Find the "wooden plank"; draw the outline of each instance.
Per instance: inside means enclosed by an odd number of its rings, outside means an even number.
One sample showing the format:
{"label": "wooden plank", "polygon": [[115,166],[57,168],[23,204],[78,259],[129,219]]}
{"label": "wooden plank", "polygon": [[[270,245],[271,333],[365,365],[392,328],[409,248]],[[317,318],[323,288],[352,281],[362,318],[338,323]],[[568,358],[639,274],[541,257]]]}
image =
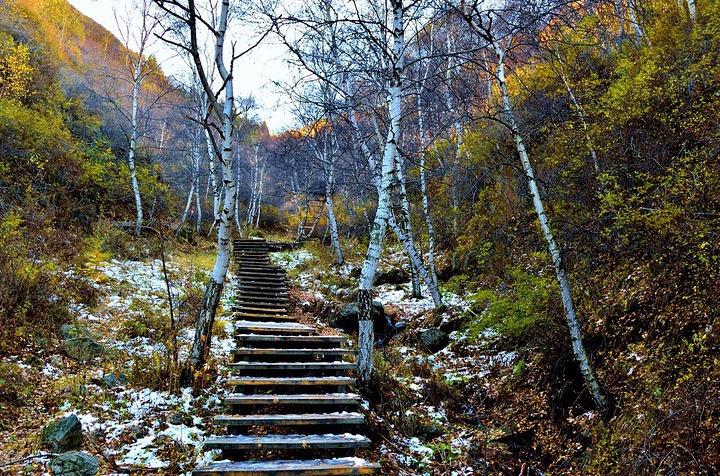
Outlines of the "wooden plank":
{"label": "wooden plank", "polygon": [[356,412],[339,412],[337,413],[317,413],[295,414],[267,415],[250,415],[246,416],[230,415],[219,415],[214,418],[214,425],[233,426],[271,426],[275,425],[288,426],[333,425],[361,425],[365,423],[364,415]]}
{"label": "wooden plank", "polygon": [[260,322],[244,321],[235,321],[235,330],[243,333],[254,332],[290,333],[312,333],[315,328],[295,323]]}
{"label": "wooden plank", "polygon": [[360,458],[337,458],[335,459],[254,461],[230,462],[213,463],[207,466],[197,468],[193,471],[193,475],[202,476],[354,476],[378,474],[381,468],[379,464],[369,462]]}
{"label": "wooden plank", "polygon": [[288,314],[257,314],[242,312],[236,313],[235,317],[246,321],[263,322],[297,322],[296,316],[292,316]]}
{"label": "wooden plank", "polygon": [[272,348],[251,348],[243,347],[231,350],[231,354],[244,355],[281,355],[285,356],[300,355],[304,356],[327,355],[356,355],[356,350],[338,348],[328,349],[300,348],[302,349]]}
{"label": "wooden plank", "polygon": [[229,385],[267,386],[306,386],[310,385],[317,386],[339,386],[354,385],[357,379],[350,377],[231,377],[226,380]]}
{"label": "wooden plank", "polygon": [[282,315],[287,314],[287,309],[280,307],[268,307],[256,306],[252,307],[239,305],[233,305],[232,309],[236,312],[244,313],[257,314],[267,314]]}
{"label": "wooden plank", "polygon": [[256,370],[279,371],[349,371],[357,369],[357,363],[337,361],[335,362],[240,362],[228,364],[235,370]]}
{"label": "wooden plank", "polygon": [[[347,338],[343,336],[298,336],[291,339],[295,342],[324,343],[343,343],[347,341]],[[250,334],[246,335],[237,335],[235,339],[251,342],[282,342],[287,340],[287,336],[259,335]]]}
{"label": "wooden plank", "polygon": [[206,451],[211,449],[230,450],[250,450],[265,449],[270,450],[331,449],[351,449],[366,448],[370,446],[371,442],[366,436],[346,433],[341,435],[259,435],[232,435],[216,437],[211,437],[205,440],[203,446]]}
{"label": "wooden plank", "polygon": [[288,405],[359,405],[361,401],[359,395],[351,393],[327,393],[325,394],[305,394],[283,395],[241,394],[230,394],[224,399],[224,403],[230,405],[277,405],[281,404]]}

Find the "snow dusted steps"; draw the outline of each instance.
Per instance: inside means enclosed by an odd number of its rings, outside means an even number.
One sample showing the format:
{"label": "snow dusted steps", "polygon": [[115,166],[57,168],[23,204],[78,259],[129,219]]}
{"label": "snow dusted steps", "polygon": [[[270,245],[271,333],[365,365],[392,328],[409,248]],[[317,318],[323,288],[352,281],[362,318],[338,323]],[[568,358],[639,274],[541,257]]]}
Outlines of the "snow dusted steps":
{"label": "snow dusted steps", "polygon": [[249,416],[223,415],[215,417],[214,422],[217,425],[234,426],[248,426],[263,425],[268,426],[283,425],[361,425],[365,423],[364,415],[356,412],[338,412],[334,413],[294,414],[270,415],[253,415]]}
{"label": "snow dusted steps", "polygon": [[[193,475],[253,476],[304,475],[367,475],[380,473],[380,465],[348,455],[370,446],[371,442],[365,435],[355,433],[366,423],[363,414],[359,412],[361,396],[345,391],[357,382],[353,376],[358,366],[354,361],[355,351],[342,346],[348,341],[344,336],[315,336],[315,328],[301,324],[289,313],[290,299],[284,270],[270,264],[268,252],[272,245],[262,240],[235,240],[235,299],[231,309],[234,317],[237,348],[231,351],[233,361],[228,364],[236,374],[226,379],[226,384],[235,388],[235,392],[227,396],[223,401],[231,412],[214,418],[215,426],[227,429],[227,435],[208,438],[204,444],[206,450],[221,450],[223,457],[234,461],[219,462],[194,469]],[[272,250],[285,248],[273,243]]]}
{"label": "snow dusted steps", "polygon": [[208,438],[204,443],[204,449],[236,450],[235,451],[264,449],[281,450],[324,449],[353,449],[369,447],[371,442],[366,436],[346,433],[341,435],[330,434],[324,435],[301,435],[297,434],[287,435],[263,435],[257,436],[231,435],[223,437]]}
{"label": "snow dusted steps", "polygon": [[368,462],[360,458],[337,458],[335,459],[300,460],[258,461],[217,463],[213,465],[196,469],[193,474],[208,476],[261,476],[265,475],[284,476],[340,476],[377,474],[380,469],[380,465]]}
{"label": "snow dusted steps", "polygon": [[283,405],[316,405],[339,406],[358,406],[361,402],[359,395],[351,393],[325,393],[323,394],[305,394],[275,395],[253,394],[249,395],[243,394],[231,394],[225,398],[225,403],[231,405],[268,405],[272,406]]}

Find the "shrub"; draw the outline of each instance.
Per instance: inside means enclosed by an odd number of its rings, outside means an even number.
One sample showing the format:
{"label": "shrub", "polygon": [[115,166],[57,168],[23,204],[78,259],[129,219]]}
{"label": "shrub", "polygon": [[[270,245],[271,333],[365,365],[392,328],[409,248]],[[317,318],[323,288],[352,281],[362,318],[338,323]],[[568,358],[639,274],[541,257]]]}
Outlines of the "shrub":
{"label": "shrub", "polygon": [[550,339],[560,328],[562,308],[558,301],[559,293],[554,276],[546,274],[532,273],[518,269],[511,269],[509,274],[511,283],[506,292],[484,290],[475,294],[470,312],[473,320],[469,323],[470,337],[477,338],[483,331],[492,330],[498,332],[503,342],[512,349],[518,349],[531,345],[544,345],[549,343]]}
{"label": "shrub", "polygon": [[56,270],[53,262],[40,259],[40,253],[30,248],[19,215],[9,212],[0,222],[0,348],[9,354],[25,345],[47,345],[47,341],[61,324],[69,319],[69,305],[71,288],[67,282],[73,278],[66,278]]}

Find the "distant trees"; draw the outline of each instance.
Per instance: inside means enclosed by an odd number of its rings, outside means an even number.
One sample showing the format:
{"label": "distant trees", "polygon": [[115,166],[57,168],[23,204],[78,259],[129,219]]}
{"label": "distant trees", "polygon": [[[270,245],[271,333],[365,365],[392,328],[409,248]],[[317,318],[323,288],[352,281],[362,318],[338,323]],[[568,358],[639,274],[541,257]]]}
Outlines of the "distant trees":
{"label": "distant trees", "polygon": [[[159,64],[148,53],[148,49],[155,38],[157,21],[151,14],[151,0],[135,0],[121,18],[116,11],[116,20],[125,48],[127,64],[127,69],[121,77],[116,79],[129,83],[131,91],[128,104],[113,91],[106,91],[105,97],[129,123],[126,130],[127,140],[127,162],[130,173],[131,187],[135,203],[136,210],[135,233],[139,235],[143,222],[143,207],[136,167],[138,145],[148,125],[141,124],[141,117],[145,115],[140,110],[140,95],[141,89],[149,76],[159,71]],[[134,24],[139,18],[139,25]]]}

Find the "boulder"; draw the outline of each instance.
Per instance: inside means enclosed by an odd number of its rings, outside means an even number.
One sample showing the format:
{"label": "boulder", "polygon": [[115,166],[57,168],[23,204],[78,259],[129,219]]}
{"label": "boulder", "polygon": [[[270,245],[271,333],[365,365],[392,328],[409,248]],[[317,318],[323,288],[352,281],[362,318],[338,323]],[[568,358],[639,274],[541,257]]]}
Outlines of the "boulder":
{"label": "boulder", "polygon": [[430,352],[434,353],[446,347],[449,343],[449,337],[447,333],[437,328],[430,328],[420,332],[420,339],[424,345]]}
{"label": "boulder", "polygon": [[73,339],[81,337],[91,337],[91,335],[87,328],[83,326],[72,324],[63,324],[60,329],[62,338],[64,340]]}
{"label": "boulder", "polygon": [[93,476],[97,474],[99,466],[99,461],[94,457],[82,452],[68,452],[57,457],[50,462],[50,468],[55,476]]}
{"label": "boulder", "polygon": [[395,285],[404,284],[410,280],[410,276],[403,269],[399,268],[391,268],[393,269],[382,271],[378,271],[375,276],[374,285],[390,284]]}
{"label": "boulder", "polygon": [[81,361],[87,361],[95,357],[100,355],[104,352],[104,348],[94,340],[88,337],[80,337],[66,340],[60,346],[61,350],[69,357],[74,360]]}
{"label": "boulder", "polygon": [[[349,334],[358,332],[358,307],[356,303],[345,304],[338,312],[333,313],[328,316],[328,322],[332,327],[340,329]],[[376,335],[383,335],[392,325],[385,314],[381,301],[373,300],[372,305],[371,315],[374,322],[374,330]]]}
{"label": "boulder", "polygon": [[107,374],[102,377],[101,380],[107,387],[111,388],[115,387],[119,385],[123,385],[127,384],[127,377],[122,373],[117,374],[111,373],[112,374]]}
{"label": "boulder", "polygon": [[82,424],[74,414],[51,423],[43,429],[41,437],[42,442],[51,452],[61,452],[78,449],[83,445],[83,439]]}

